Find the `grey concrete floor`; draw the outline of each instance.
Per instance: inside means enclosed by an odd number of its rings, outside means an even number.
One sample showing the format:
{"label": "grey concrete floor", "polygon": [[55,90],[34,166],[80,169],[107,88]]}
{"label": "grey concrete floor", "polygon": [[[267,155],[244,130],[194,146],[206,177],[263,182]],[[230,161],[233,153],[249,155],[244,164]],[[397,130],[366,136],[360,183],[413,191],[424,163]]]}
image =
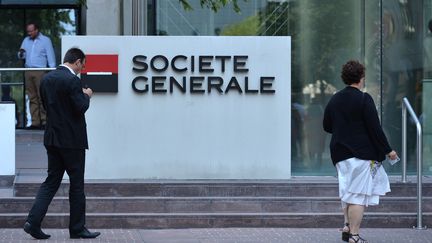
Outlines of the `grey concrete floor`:
{"label": "grey concrete floor", "polygon": [[[168,243],[200,243],[223,242],[231,243],[238,242],[264,243],[277,242],[299,243],[318,242],[342,242],[340,233],[338,229],[331,229],[273,228],[217,228],[213,229],[179,229],[157,230],[125,229],[105,229],[97,230],[102,233],[99,238],[88,240],[70,240],[67,229],[46,229],[45,232],[52,235],[47,242],[129,242]],[[432,230],[400,229],[371,229],[362,229],[361,235],[372,243],[384,242],[388,243],[392,242],[397,243],[425,243],[432,242]],[[0,229],[0,242],[43,242],[35,240],[21,229]]]}

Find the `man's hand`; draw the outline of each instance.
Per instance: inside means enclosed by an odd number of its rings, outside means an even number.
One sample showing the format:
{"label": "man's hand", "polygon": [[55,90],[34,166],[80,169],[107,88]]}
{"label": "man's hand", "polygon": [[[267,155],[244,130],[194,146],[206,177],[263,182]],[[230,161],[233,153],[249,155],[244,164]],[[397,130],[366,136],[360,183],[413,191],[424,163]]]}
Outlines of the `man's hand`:
{"label": "man's hand", "polygon": [[84,88],[82,89],[84,94],[86,94],[91,98],[93,94],[93,93],[92,89],[88,88]]}
{"label": "man's hand", "polygon": [[392,150],[389,154],[386,155],[390,158],[388,159],[395,160],[398,156],[396,152],[397,151]]}
{"label": "man's hand", "polygon": [[25,50],[21,48],[22,49],[19,49],[18,55],[19,59],[25,59]]}

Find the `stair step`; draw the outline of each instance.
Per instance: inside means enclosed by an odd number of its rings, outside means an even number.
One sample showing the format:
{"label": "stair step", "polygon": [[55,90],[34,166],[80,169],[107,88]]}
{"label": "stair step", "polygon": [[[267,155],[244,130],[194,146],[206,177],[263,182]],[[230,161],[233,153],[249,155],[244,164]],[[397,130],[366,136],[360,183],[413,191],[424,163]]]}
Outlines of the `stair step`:
{"label": "stair step", "polygon": [[[86,196],[87,225],[92,228],[181,228],[204,227],[327,227],[338,228],[343,220],[338,192],[337,179],[333,178],[320,178],[313,180],[297,179],[276,181],[256,180],[161,180],[86,181]],[[415,183],[404,184],[392,181],[391,186],[392,192],[380,198],[380,205],[367,208],[362,227],[411,227],[416,224],[416,215],[417,203],[416,198],[417,188]],[[40,182],[17,179],[14,185],[15,195],[21,197],[0,197],[0,227],[21,227],[34,200]],[[63,183],[49,208],[44,227],[67,228],[69,218],[68,183]],[[423,222],[430,225],[432,216],[432,182],[427,180],[423,187]]]}
{"label": "stair step", "polygon": [[8,188],[13,186],[14,177],[16,176],[10,175],[0,175],[0,188]]}
{"label": "stair step", "polygon": [[[244,196],[253,196],[257,197],[264,196],[272,196],[295,197],[308,196],[312,195],[326,197],[338,196],[338,184],[334,179],[333,182],[304,182],[300,183],[290,182],[270,183],[260,182],[251,183],[245,182],[234,182],[230,183],[224,182],[216,182],[212,183],[204,182],[187,182],[183,183],[167,182],[141,182],[135,183],[127,182],[123,183],[119,182],[109,183],[86,183],[86,196],[93,196],[167,196],[192,197],[215,196],[231,197]],[[415,183],[409,183],[405,184],[396,182],[391,184],[391,192],[386,195],[390,197],[395,196],[416,196],[417,191],[417,187]],[[18,197],[35,196],[40,186],[40,182],[36,183],[16,182],[14,186],[14,195]],[[55,196],[68,196],[69,184],[63,182]],[[428,182],[423,184],[422,190],[424,196],[432,196],[432,183]]]}
{"label": "stair step", "polygon": [[[86,211],[90,213],[315,213],[326,212],[335,213],[341,211],[341,204],[338,197],[86,197]],[[380,205],[367,208],[368,212],[416,212],[417,208],[417,200],[413,197],[380,197]],[[0,198],[0,213],[23,213],[28,212],[34,200],[32,197],[12,198]],[[53,213],[65,213],[69,212],[69,202],[67,197],[57,197],[53,199],[48,212]],[[432,212],[432,197],[423,197],[423,212]]]}
{"label": "stair step", "polygon": [[[343,217],[342,213],[192,213],[170,213],[166,214],[154,213],[138,213],[120,214],[87,213],[86,218],[86,225],[90,228],[136,228],[145,229],[178,228],[247,227],[281,227],[304,228],[339,228],[343,221]],[[362,222],[362,227],[367,228],[410,228],[416,224],[416,213],[374,213],[366,212]],[[0,228],[21,228],[25,221],[27,214],[22,213],[10,214],[0,214]],[[43,228],[67,228],[69,221],[68,214],[54,214],[48,213],[45,218],[42,225]],[[432,213],[424,213],[423,218],[424,225],[432,225]]]}

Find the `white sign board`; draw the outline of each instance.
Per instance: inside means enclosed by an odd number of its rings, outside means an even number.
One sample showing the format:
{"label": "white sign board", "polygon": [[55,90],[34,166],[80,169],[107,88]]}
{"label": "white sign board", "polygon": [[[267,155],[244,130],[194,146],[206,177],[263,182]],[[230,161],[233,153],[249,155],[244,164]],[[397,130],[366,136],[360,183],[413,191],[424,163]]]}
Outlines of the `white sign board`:
{"label": "white sign board", "polygon": [[87,55],[118,55],[118,93],[95,93],[86,114],[89,145],[86,160],[86,179],[129,179],[133,178],[150,179],[289,179],[291,174],[290,147],[291,42],[289,37],[238,37],[156,36],[67,36],[62,39],[62,57],[70,47],[80,47]]}
{"label": "white sign board", "polygon": [[15,103],[0,103],[0,158],[0,175],[15,175]]}

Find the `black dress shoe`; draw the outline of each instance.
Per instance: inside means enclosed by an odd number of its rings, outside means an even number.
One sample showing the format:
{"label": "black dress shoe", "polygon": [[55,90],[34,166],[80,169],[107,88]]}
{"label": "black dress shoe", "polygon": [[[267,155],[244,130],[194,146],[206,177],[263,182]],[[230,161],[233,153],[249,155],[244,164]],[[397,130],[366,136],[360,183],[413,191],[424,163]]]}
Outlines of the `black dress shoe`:
{"label": "black dress shoe", "polygon": [[23,228],[25,232],[29,234],[36,239],[46,239],[50,238],[50,235],[46,234],[43,232],[42,232],[41,228],[34,227],[28,222],[26,222]]}
{"label": "black dress shoe", "polygon": [[82,239],[89,238],[95,238],[100,235],[100,232],[91,232],[86,228],[84,226],[84,228],[81,232],[74,234],[71,233],[70,236],[71,239],[75,239],[84,238]]}

